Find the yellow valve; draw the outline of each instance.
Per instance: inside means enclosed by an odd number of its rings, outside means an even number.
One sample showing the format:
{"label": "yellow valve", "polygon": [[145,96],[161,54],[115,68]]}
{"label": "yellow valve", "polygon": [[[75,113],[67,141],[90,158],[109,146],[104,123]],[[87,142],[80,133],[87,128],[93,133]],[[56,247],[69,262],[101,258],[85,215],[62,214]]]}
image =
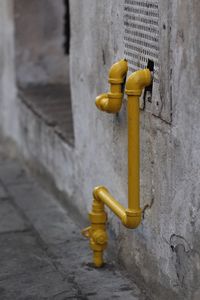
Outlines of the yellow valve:
{"label": "yellow valve", "polygon": [[123,59],[119,61],[112,65],[109,72],[109,78],[108,82],[110,83],[110,91],[111,92],[102,94],[96,97],[96,104],[97,108],[103,111],[105,111],[109,113],[116,113],[120,111],[122,103],[123,95],[123,91],[122,91],[126,76],[128,68],[127,60]]}
{"label": "yellow valve", "polygon": [[107,243],[108,238],[106,233],[105,230],[100,229],[96,229],[98,230],[95,230],[93,234],[93,238],[94,242],[100,245],[102,245],[106,243]]}
{"label": "yellow valve", "polygon": [[[145,69],[134,72],[130,75],[126,83],[126,89],[125,91],[128,96],[128,178],[128,208],[126,208],[119,203],[109,192],[105,187],[101,186],[94,188],[93,193],[94,198],[91,212],[89,214],[89,218],[91,222],[91,227],[87,227],[83,232],[84,236],[90,238],[90,246],[93,251],[93,262],[96,267],[101,267],[103,264],[103,252],[107,245],[106,221],[107,219],[104,209],[104,205],[110,208],[127,228],[133,229],[139,226],[141,219],[140,196],[140,145],[139,138],[140,134],[139,129],[139,98],[141,95],[143,88],[151,84],[152,78],[151,73],[149,69]],[[109,94],[102,94],[96,98],[96,104],[99,109],[108,112],[117,112],[121,107],[121,100],[117,101],[118,95],[121,91],[121,85],[124,77],[127,71],[127,62],[122,60],[111,67],[109,75],[110,76],[109,81],[111,84],[111,93],[116,94],[117,97],[109,97]]]}
{"label": "yellow valve", "polygon": [[82,230],[82,234],[90,240],[90,247],[93,251],[93,262],[95,267],[101,267],[103,264],[103,252],[107,245],[108,237],[106,231],[106,227],[107,215],[104,209],[104,205],[102,201],[98,201],[98,200],[94,198],[93,203],[92,210],[89,214],[89,218],[91,222],[91,226],[88,227]]}

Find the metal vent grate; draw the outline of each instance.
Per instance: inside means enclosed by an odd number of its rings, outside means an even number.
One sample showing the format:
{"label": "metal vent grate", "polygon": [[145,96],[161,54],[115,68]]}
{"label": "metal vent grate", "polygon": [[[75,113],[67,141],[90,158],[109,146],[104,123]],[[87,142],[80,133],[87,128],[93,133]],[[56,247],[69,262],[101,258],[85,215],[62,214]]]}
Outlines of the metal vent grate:
{"label": "metal vent grate", "polygon": [[125,0],[124,7],[124,20],[125,32],[124,36],[125,48],[125,56],[129,62],[131,72],[139,68],[143,68],[147,67],[148,59],[152,60],[154,63],[154,81],[158,83],[158,71],[159,63],[158,65],[159,47],[159,6],[158,1],[149,0],[145,1]]}
{"label": "metal vent grate", "polygon": [[171,10],[170,2],[165,0],[124,0],[124,50],[124,55],[129,63],[129,70],[133,72],[139,69],[148,67],[154,74],[153,85],[147,88],[141,98],[141,103],[140,107],[167,122],[170,123],[172,115],[171,108],[172,107],[170,91],[170,72],[169,67],[170,63],[170,42]]}

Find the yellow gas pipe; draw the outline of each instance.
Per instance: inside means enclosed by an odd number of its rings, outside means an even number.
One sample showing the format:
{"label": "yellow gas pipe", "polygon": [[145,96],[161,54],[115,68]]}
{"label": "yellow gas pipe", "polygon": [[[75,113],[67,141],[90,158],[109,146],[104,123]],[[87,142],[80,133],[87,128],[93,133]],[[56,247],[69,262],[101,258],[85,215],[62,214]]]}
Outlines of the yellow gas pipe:
{"label": "yellow gas pipe", "polygon": [[[96,267],[101,267],[103,264],[103,252],[107,245],[107,240],[106,225],[107,215],[104,209],[105,204],[119,217],[125,227],[133,229],[137,228],[141,221],[140,194],[139,196],[140,186],[140,170],[139,166],[140,162],[139,131],[139,98],[141,95],[143,88],[150,85],[152,79],[150,69],[145,69],[134,72],[130,75],[126,83],[126,89],[125,91],[128,96],[128,209],[124,208],[118,201],[114,199],[105,187],[101,186],[94,188],[93,193],[94,200],[93,201],[92,210],[89,214],[89,218],[91,222],[91,226],[86,228],[82,231],[83,235],[90,239],[90,246],[93,251],[93,262]],[[121,107],[122,99],[122,84],[126,75],[127,69],[127,63],[125,60],[121,60],[112,66],[109,73],[112,77],[113,81],[108,80],[111,84],[111,93],[113,92],[121,95],[120,97],[109,97],[109,94],[103,94],[96,98],[96,104],[99,109],[111,113],[115,113],[119,111]],[[121,85],[113,88],[112,85],[114,82]]]}
{"label": "yellow gas pipe", "polygon": [[124,83],[125,83],[126,75],[128,70],[128,66],[127,61],[124,59],[113,64],[109,71],[109,78],[108,82],[110,83],[110,92],[106,94],[102,94],[97,97],[96,98],[96,105],[100,110],[105,111],[109,113],[116,113],[120,111],[122,103],[123,95],[123,91],[122,91]]}

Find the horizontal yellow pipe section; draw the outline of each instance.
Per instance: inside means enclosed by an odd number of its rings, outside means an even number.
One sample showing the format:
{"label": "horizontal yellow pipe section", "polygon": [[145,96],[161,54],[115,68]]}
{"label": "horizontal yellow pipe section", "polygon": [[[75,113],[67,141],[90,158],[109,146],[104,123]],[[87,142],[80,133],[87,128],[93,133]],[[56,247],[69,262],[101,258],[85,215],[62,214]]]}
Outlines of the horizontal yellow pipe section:
{"label": "horizontal yellow pipe section", "polygon": [[126,217],[126,212],[124,207],[113,197],[111,195],[105,187],[98,187],[94,189],[94,196],[97,200],[101,201],[107,206],[122,220]]}

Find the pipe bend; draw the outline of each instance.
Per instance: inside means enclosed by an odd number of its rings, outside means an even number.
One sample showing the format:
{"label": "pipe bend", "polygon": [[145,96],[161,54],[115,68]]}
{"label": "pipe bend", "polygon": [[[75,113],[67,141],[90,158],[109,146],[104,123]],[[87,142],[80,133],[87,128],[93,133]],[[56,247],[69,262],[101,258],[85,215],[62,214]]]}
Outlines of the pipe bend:
{"label": "pipe bend", "polygon": [[97,201],[101,201],[100,197],[99,196],[101,191],[103,191],[107,193],[109,193],[108,189],[106,187],[102,186],[98,186],[94,188],[93,191],[93,195],[94,199],[99,200]]}
{"label": "pipe bend", "polygon": [[128,67],[127,60],[123,59],[113,64],[110,69],[108,82],[110,83],[110,92],[105,94],[102,94],[96,97],[96,99],[95,103],[98,109],[109,113],[116,113],[120,111],[122,103],[123,93],[122,94],[123,85],[127,73]]}
{"label": "pipe bend", "polygon": [[142,213],[141,209],[135,210],[130,209],[126,209],[126,214],[124,218],[122,220],[123,225],[128,228],[130,229],[134,229],[138,227],[140,225],[142,217]]}
{"label": "pipe bend", "polygon": [[96,97],[95,103],[98,109],[102,111],[106,111],[108,104],[108,100],[109,102],[108,98],[108,94],[104,93],[105,94],[101,94]]}
{"label": "pipe bend", "polygon": [[128,64],[126,59],[122,59],[112,65],[109,71],[109,78],[108,82],[112,84],[119,84],[124,82],[124,79],[128,70]]}
{"label": "pipe bend", "polygon": [[129,76],[127,81],[126,84],[126,89],[125,91],[128,96],[137,95],[135,96],[140,96],[142,92],[143,88],[150,85],[152,80],[152,76],[150,70],[148,69],[142,69],[144,70],[139,70],[133,73]]}
{"label": "pipe bend", "polygon": [[121,93],[110,93],[106,94],[102,94],[96,97],[95,103],[98,109],[102,111],[104,111],[108,113],[116,113],[120,111],[122,103],[122,98],[123,94]]}
{"label": "pipe bend", "polygon": [[94,188],[93,192],[93,196],[97,201],[102,202],[112,210],[119,218],[124,226],[128,228],[133,229],[137,228],[141,222],[141,214],[142,212],[140,208],[136,209],[128,209],[130,208],[125,209],[117,200],[113,198],[105,186],[99,186]]}

